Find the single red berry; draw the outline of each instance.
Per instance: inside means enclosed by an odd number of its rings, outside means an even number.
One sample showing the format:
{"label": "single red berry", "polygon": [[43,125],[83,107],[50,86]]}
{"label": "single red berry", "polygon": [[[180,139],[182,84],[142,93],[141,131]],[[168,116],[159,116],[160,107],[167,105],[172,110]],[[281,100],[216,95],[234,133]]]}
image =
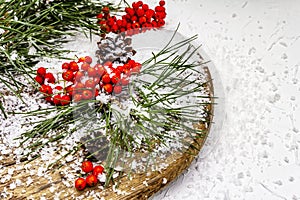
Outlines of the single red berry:
{"label": "single red berry", "polygon": [[132,16],[131,19],[132,22],[136,22],[138,18],[136,17],[138,16]]}
{"label": "single red berry", "polygon": [[139,8],[139,5],[135,2],[132,3],[132,7],[135,11],[136,10]]}
{"label": "single red berry", "polygon": [[140,24],[137,22],[135,23],[133,23],[132,26],[133,29],[137,29],[140,28]]}
{"label": "single red berry", "polygon": [[37,75],[42,76],[40,77],[44,77],[46,73],[46,69],[43,67],[39,67],[37,70]]}
{"label": "single red berry", "polygon": [[86,63],[91,64],[92,62],[92,58],[89,56],[85,56],[85,62],[88,62]]}
{"label": "single red berry", "polygon": [[100,81],[101,80],[100,77],[94,77],[93,79],[96,84],[98,84]]}
{"label": "single red berry", "polygon": [[92,171],[93,169],[93,165],[91,161],[84,161],[82,164],[81,168],[84,172],[88,173]]}
{"label": "single red berry", "polygon": [[44,78],[39,75],[38,74],[35,78],[35,81],[39,83],[41,86],[44,82]]}
{"label": "single red berry", "polygon": [[75,188],[80,191],[84,190],[86,186],[86,180],[83,178],[78,178],[75,182]]}
{"label": "single red berry", "polygon": [[99,166],[95,166],[93,170],[93,176],[94,174],[97,178],[99,174],[100,175],[103,173],[104,169],[102,166],[98,165]]}
{"label": "single red berry", "polygon": [[81,65],[81,69],[84,71],[86,71],[90,68],[90,64],[89,64],[85,62]]}
{"label": "single red berry", "polygon": [[125,86],[129,84],[129,78],[123,78],[121,79],[121,83],[124,87]]}
{"label": "single red berry", "polygon": [[[82,93],[82,98],[86,100],[92,99],[93,98],[93,94],[91,90],[83,90]],[[83,167],[84,163],[82,166],[83,171],[84,171]],[[88,172],[92,171],[92,169],[89,171]],[[88,162],[90,161],[85,161]],[[92,166],[91,168],[93,168]],[[88,169],[90,169],[89,167]]]}
{"label": "single red berry", "polygon": [[88,79],[87,81],[86,79],[85,86],[85,87],[90,88],[94,88],[96,84],[96,82],[92,79]]}
{"label": "single red berry", "polygon": [[110,9],[108,8],[110,7],[103,7],[102,10],[103,13],[108,14]]}
{"label": "single red berry", "polygon": [[161,6],[156,6],[155,9],[156,12],[165,12],[165,8]]}
{"label": "single red berry", "polygon": [[62,106],[68,105],[69,104],[71,100],[69,95],[65,95],[61,96],[60,102]]}
{"label": "single red berry", "polygon": [[61,96],[62,95],[58,94],[54,96],[53,97],[53,103],[58,106],[59,105],[61,104]]}
{"label": "single red berry", "polygon": [[71,61],[69,65],[69,69],[74,72],[78,71],[79,70],[79,66],[78,65],[75,61]]}
{"label": "single red berry", "polygon": [[62,73],[62,78],[67,81],[73,81],[74,77],[73,71],[69,70],[67,71]]}
{"label": "single red berry", "polygon": [[140,23],[138,24],[143,24],[147,22],[147,18],[143,16],[141,17],[140,17],[138,22]]}
{"label": "single red berry", "polygon": [[40,92],[44,94],[44,95],[48,95],[53,94],[53,92],[51,86],[47,85],[42,85],[40,88]]}
{"label": "single red berry", "polygon": [[107,73],[103,75],[102,78],[102,82],[106,84],[109,83],[110,83],[111,79],[109,75],[109,73],[108,75]]}
{"label": "single red berry", "polygon": [[61,86],[55,86],[55,89],[61,91],[59,90],[63,90],[63,87]]}
{"label": "single red berry", "polygon": [[73,85],[70,85],[65,88],[67,94],[68,93],[71,97],[73,94],[74,90]]}
{"label": "single red berry", "polygon": [[51,96],[47,96],[49,97],[45,97],[45,100],[50,103],[53,103],[52,98]]}
{"label": "single red berry", "polygon": [[80,82],[83,76],[84,76],[84,72],[80,71],[77,71],[74,76],[76,81]]}
{"label": "single red berry", "polygon": [[73,101],[76,102],[78,102],[82,100],[82,95],[80,94],[75,94],[73,97]]}
{"label": "single red berry", "polygon": [[101,13],[97,15],[96,18],[98,19],[102,19],[103,18],[103,14]]}
{"label": "single red berry", "polygon": [[165,5],[165,1],[163,0],[161,0],[159,3],[160,6],[164,6]]}
{"label": "single red berry", "polygon": [[91,174],[86,177],[86,181],[87,185],[89,185],[91,187],[95,186],[96,184],[97,186],[98,181],[97,177],[95,175]]}
{"label": "single red berry", "polygon": [[81,57],[78,59],[78,63],[86,62],[85,61],[85,57]]}
{"label": "single red berry", "polygon": [[144,4],[143,3],[142,1],[139,1],[135,3],[138,5],[136,6],[140,7]]}
{"label": "single red berry", "polygon": [[149,7],[147,4],[143,4],[142,7],[143,10],[146,11],[150,8]]}
{"label": "single red berry", "polygon": [[79,82],[74,86],[74,90],[72,90],[76,93],[80,93],[84,90],[85,86],[83,83]]}
{"label": "single red berry", "polygon": [[106,92],[110,94],[110,92],[111,94],[113,90],[113,86],[112,85],[108,83],[107,85],[106,83],[103,87],[103,88]]}
{"label": "single red berry", "polygon": [[68,70],[70,68],[69,63],[63,63],[62,65],[62,69],[64,69]]}
{"label": "single red berry", "polygon": [[138,17],[140,17],[144,15],[145,13],[143,9],[142,8],[138,8],[140,9],[137,9],[136,13]]}
{"label": "single red berry", "polygon": [[48,83],[55,83],[55,78],[52,73],[46,73],[44,79],[45,77],[45,81],[46,79]]}
{"label": "single red berry", "polygon": [[121,77],[122,76],[115,74],[117,75],[112,76],[111,81],[113,84],[116,84],[120,81]]}
{"label": "single red berry", "polygon": [[120,94],[122,91],[122,86],[118,85],[116,85],[115,87],[114,85],[113,92],[116,94]]}
{"label": "single red berry", "polygon": [[96,71],[97,75],[101,77],[102,75],[106,73],[106,71],[104,67],[100,64],[96,64],[98,65],[94,65],[96,66],[94,67]]}
{"label": "single red berry", "polygon": [[154,15],[154,11],[151,9],[150,9],[145,12],[145,16],[147,19],[151,19]]}
{"label": "single red berry", "polygon": [[95,68],[91,67],[89,67],[88,70],[88,76],[92,77],[96,77],[97,76],[97,72]]}

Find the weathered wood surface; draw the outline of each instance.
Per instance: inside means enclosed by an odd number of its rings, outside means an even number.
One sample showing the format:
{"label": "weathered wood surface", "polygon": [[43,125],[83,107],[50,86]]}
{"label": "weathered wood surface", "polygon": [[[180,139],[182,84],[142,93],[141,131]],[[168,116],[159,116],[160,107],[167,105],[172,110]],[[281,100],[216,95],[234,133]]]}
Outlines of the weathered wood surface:
{"label": "weathered wood surface", "polygon": [[[118,188],[119,192],[113,191],[111,186],[105,189],[100,189],[99,185],[92,188],[87,188],[83,191],[79,193],[71,183],[68,188],[65,183],[64,185],[65,178],[62,171],[72,171],[71,167],[72,161],[58,169],[47,172],[45,177],[37,175],[37,170],[42,162],[40,158],[30,162],[31,167],[28,169],[25,161],[17,163],[8,156],[4,156],[0,163],[4,167],[0,172],[0,195],[2,191],[1,199],[9,199],[13,200],[28,199],[39,199],[43,196],[46,199],[101,199],[130,199],[146,199],[164,187],[182,173],[185,169],[189,167],[194,158],[199,152],[205,141],[206,137],[204,138],[197,138],[191,144],[197,147],[197,150],[191,146],[185,153],[175,153],[169,156],[165,161],[168,165],[168,167],[161,171],[152,172],[151,174],[137,173],[132,175],[131,180],[130,181],[126,175],[120,179],[121,183]],[[207,117],[207,122],[204,122],[198,125],[198,128],[204,131],[208,135],[213,115],[213,104],[206,107],[209,114]],[[207,88],[212,96],[213,97],[213,86],[211,81],[207,84]],[[206,69],[208,79],[211,80],[210,75],[208,69]],[[7,197],[3,196],[5,190],[8,195]],[[162,180],[167,179],[167,184]],[[5,177],[11,177],[6,181]],[[28,182],[31,178],[32,182]],[[212,103],[214,98],[211,98]],[[13,184],[17,185],[15,188]]]}

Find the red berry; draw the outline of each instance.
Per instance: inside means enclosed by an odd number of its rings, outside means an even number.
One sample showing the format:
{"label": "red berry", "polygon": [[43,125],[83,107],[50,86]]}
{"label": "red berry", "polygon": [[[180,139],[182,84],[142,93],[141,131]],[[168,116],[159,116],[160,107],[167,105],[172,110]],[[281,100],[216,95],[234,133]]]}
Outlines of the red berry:
{"label": "red berry", "polygon": [[85,64],[84,62],[81,66],[81,68],[83,71],[87,71],[90,67],[90,64],[89,64],[85,62]]}
{"label": "red berry", "polygon": [[91,64],[92,62],[92,58],[89,56],[85,56],[85,62],[88,62],[86,63]]}
{"label": "red berry", "polygon": [[120,94],[122,91],[122,86],[118,85],[116,85],[113,90],[114,93],[116,94]]}
{"label": "red berry", "polygon": [[89,67],[88,70],[88,76],[92,77],[96,77],[97,76],[97,72],[95,68],[91,67]]}
{"label": "red berry", "polygon": [[[92,99],[93,98],[93,94],[91,90],[83,90],[82,93],[82,98],[86,100]],[[92,171],[92,170],[93,169],[89,170]],[[88,160],[87,162],[89,162]]]}
{"label": "red berry", "polygon": [[150,8],[149,7],[147,4],[143,4],[142,7],[143,10],[146,11]]}
{"label": "red berry", "polygon": [[145,13],[145,17],[149,19],[151,19],[153,17],[154,13],[155,12],[151,9],[147,10]]}
{"label": "red berry", "polygon": [[93,165],[91,161],[84,161],[82,164],[81,168],[84,172],[88,173],[92,171],[93,169]]}
{"label": "red berry", "polygon": [[86,177],[86,181],[87,185],[89,185],[91,187],[95,186],[96,184],[97,186],[98,181],[97,177],[95,175],[91,174]]}
{"label": "red berry", "polygon": [[165,5],[165,1],[163,0],[161,0],[159,3],[160,6],[164,6]]}
{"label": "red berry", "polygon": [[140,24],[136,22],[137,23],[133,23],[132,26],[133,29],[137,29],[140,28]]}
{"label": "red berry", "polygon": [[129,84],[129,78],[123,78],[121,79],[121,83],[124,87],[125,86]]}
{"label": "red berry", "polygon": [[113,89],[113,86],[112,85],[108,83],[109,84],[106,84],[103,86],[104,90],[108,93],[112,93]]}
{"label": "red berry", "polygon": [[62,90],[64,88],[61,86],[55,86],[55,89],[58,90]]}
{"label": "red berry", "polygon": [[85,189],[86,185],[86,180],[82,178],[78,178],[75,182],[75,188],[80,191]]}
{"label": "red berry", "polygon": [[64,69],[68,70],[70,68],[69,63],[63,63],[62,65],[62,69]]}
{"label": "red berry", "polygon": [[86,79],[85,86],[85,87],[90,88],[94,88],[96,84],[96,82],[92,79],[88,79],[87,81]]}
{"label": "red berry", "polygon": [[79,82],[75,85],[74,90],[74,92],[77,93],[81,93],[83,90],[85,86],[83,83]]}
{"label": "red berry", "polygon": [[54,94],[53,93],[51,86],[47,85],[42,85],[40,88],[40,92],[41,92],[46,95]]}
{"label": "red berry", "polygon": [[58,94],[54,96],[53,97],[53,103],[56,105],[60,105],[61,103],[61,96],[62,95]]}
{"label": "red berry", "polygon": [[78,102],[82,100],[82,95],[80,94],[75,94],[73,97],[73,101],[76,102]]}
{"label": "red berry", "polygon": [[48,83],[55,83],[55,78],[52,73],[46,73],[44,79],[45,77],[45,81],[46,79]]}
{"label": "red berry", "polygon": [[143,16],[145,12],[144,11],[142,8],[139,8],[136,12],[137,16],[139,17]]}
{"label": "red berry", "polygon": [[111,82],[115,84],[117,84],[120,80],[121,79],[120,75],[115,75],[111,78]]}
{"label": "red berry", "polygon": [[67,81],[73,81],[74,77],[73,71],[69,70],[67,71],[62,73],[62,78]]}
{"label": "red berry", "polygon": [[165,8],[161,6],[156,6],[155,9],[156,12],[165,12]]}
{"label": "red berry", "polygon": [[70,85],[65,88],[65,89],[67,93],[71,96],[73,95],[74,90],[73,85]]}
{"label": "red berry", "polygon": [[101,14],[99,14],[95,17],[98,19],[102,19],[103,18],[103,14],[99,13]]}
{"label": "red berry", "polygon": [[65,95],[61,96],[60,102],[62,106],[68,105],[69,104],[71,100],[69,95]]}
{"label": "red berry", "polygon": [[93,176],[94,174],[97,178],[99,174],[100,175],[103,173],[104,169],[103,167],[99,165],[100,166],[95,166],[93,170]]}
{"label": "red berry", "polygon": [[69,69],[74,72],[78,71],[79,70],[79,66],[78,65],[75,61],[71,61],[69,65]]}
{"label": "red berry", "polygon": [[139,24],[143,24],[146,23],[147,20],[146,17],[143,16],[139,18]]}
{"label": "red berry", "polygon": [[44,77],[46,73],[46,69],[43,67],[39,67],[37,70],[37,75],[42,76],[40,77]]}
{"label": "red berry", "polygon": [[107,73],[103,75],[102,78],[102,82],[105,83],[110,83],[111,80],[109,74],[107,74]]}
{"label": "red berry", "polygon": [[103,13],[108,14],[109,12],[109,7],[103,7],[102,10]]}
{"label": "red berry", "polygon": [[44,82],[44,78],[39,75],[38,74],[35,78],[36,82],[38,82],[41,86]]}
{"label": "red berry", "polygon": [[77,71],[74,76],[76,81],[80,82],[81,80],[84,75],[85,74],[81,71]]}
{"label": "red berry", "polygon": [[125,10],[126,13],[131,16],[134,16],[135,12],[132,8],[126,7]]}
{"label": "red berry", "polygon": [[81,57],[78,59],[78,63],[85,62],[85,57]]}

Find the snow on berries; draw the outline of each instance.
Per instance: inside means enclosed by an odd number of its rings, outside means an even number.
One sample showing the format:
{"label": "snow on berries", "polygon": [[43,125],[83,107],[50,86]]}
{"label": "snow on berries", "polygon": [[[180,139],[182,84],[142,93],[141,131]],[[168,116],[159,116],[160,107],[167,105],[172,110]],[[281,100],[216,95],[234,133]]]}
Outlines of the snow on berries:
{"label": "snow on berries", "polygon": [[108,61],[102,65],[98,63],[92,66],[93,60],[89,55],[78,59],[78,61],[64,62],[61,67],[62,72],[58,74],[59,79],[55,79],[54,73],[47,72],[47,69],[43,67],[37,68],[37,74],[35,78],[36,82],[40,85],[39,91],[43,94],[46,101],[57,106],[64,106],[68,105],[72,102],[78,102],[84,100],[88,100],[95,99],[100,93],[104,93],[108,95],[116,94],[117,95],[121,93],[123,87],[127,86],[129,83],[130,74],[138,74],[141,68],[141,64],[128,58],[128,62],[124,64],[116,64]]}
{"label": "snow on berries", "polygon": [[118,33],[125,32],[129,35],[137,34],[137,33],[145,31],[149,29],[162,27],[165,23],[166,14],[165,7],[165,1],[161,0],[158,5],[154,9],[150,9],[148,5],[140,1],[132,3],[132,7],[125,7],[125,15],[121,16],[121,18],[117,18],[116,16],[110,16],[110,10],[107,6],[102,8],[102,12],[97,15],[98,23],[101,29],[105,33],[111,33],[109,32]]}

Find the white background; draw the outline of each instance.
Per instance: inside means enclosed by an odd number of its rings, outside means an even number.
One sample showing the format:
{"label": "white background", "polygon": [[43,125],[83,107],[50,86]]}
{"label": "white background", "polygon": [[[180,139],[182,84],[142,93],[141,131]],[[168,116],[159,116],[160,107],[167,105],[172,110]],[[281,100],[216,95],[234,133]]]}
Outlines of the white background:
{"label": "white background", "polygon": [[259,200],[300,199],[300,156],[299,152],[300,136],[300,111],[299,107],[300,93],[300,74],[299,70],[300,60],[300,1],[266,0],[262,1],[222,0],[211,1],[195,0],[184,1],[176,0],[168,0],[166,5],[167,15],[167,28],[175,28],[179,21],[181,24],[179,32],[187,36],[199,35],[198,43],[203,45],[203,49],[210,57],[216,67],[223,85],[225,95],[224,118],[224,123],[221,130],[216,134],[221,136],[215,145],[206,146],[204,150],[205,155],[200,154],[199,158],[192,164],[188,171],[163,191],[154,197],[154,199],[174,199],[178,200],[185,199],[244,199]]}

